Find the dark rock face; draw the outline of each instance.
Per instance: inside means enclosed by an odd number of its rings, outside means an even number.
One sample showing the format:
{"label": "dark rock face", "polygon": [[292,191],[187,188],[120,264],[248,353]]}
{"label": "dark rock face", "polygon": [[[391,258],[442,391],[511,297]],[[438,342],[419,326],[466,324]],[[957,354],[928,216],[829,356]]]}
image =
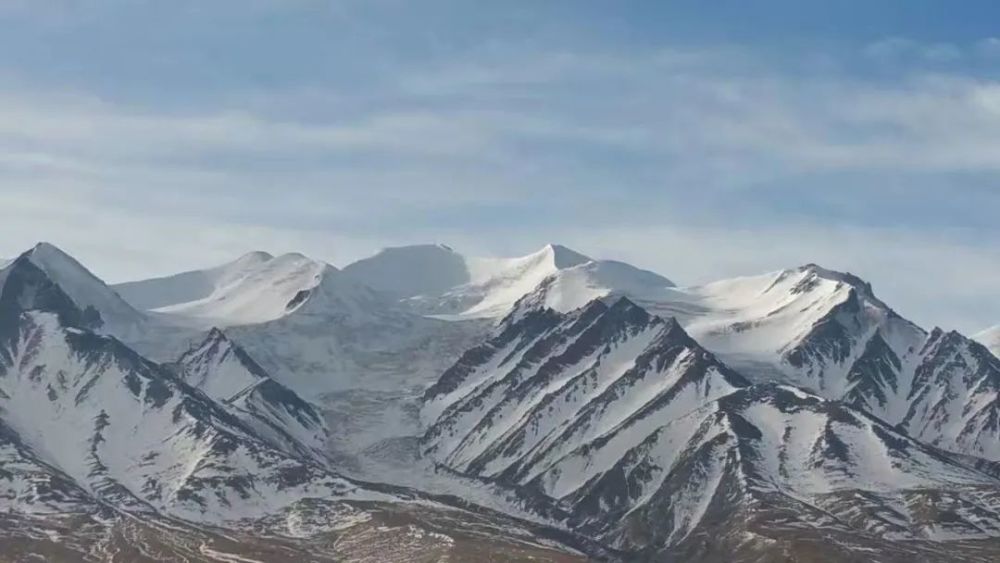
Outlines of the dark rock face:
{"label": "dark rock face", "polygon": [[310,290],[302,290],[295,295],[291,301],[286,305],[286,309],[290,311],[293,310],[305,302],[309,298],[312,293]]}
{"label": "dark rock face", "polygon": [[860,358],[854,362],[847,376],[851,389],[844,401],[866,409],[869,404],[884,409],[889,400],[886,390],[896,390],[900,387],[898,379],[902,368],[902,362],[898,355],[886,342],[878,330],[875,335],[868,341]]}
{"label": "dark rock face", "polygon": [[997,398],[1000,388],[1000,360],[980,344],[957,333],[934,329],[920,351],[920,362],[914,370],[906,414],[899,425],[912,435],[948,450],[995,460],[1000,459],[1000,403]]}
{"label": "dark rock face", "polygon": [[852,328],[856,329],[859,322],[853,317],[862,309],[857,292],[852,288],[847,299],[831,309],[830,313],[814,325],[808,336],[797,346],[786,353],[785,358],[793,366],[801,368],[811,363],[831,361],[837,363],[842,363],[847,359],[854,344]]}
{"label": "dark rock face", "polygon": [[[846,365],[845,401],[831,401],[786,385],[753,385],[702,348],[674,321],[651,317],[626,299],[610,305],[598,302],[566,315],[527,306],[501,322],[493,339],[466,354],[425,396],[425,414],[436,415],[422,442],[426,454],[464,474],[514,486],[535,503],[556,502],[567,510],[569,526],[628,554],[628,560],[658,560],[690,556],[707,560],[762,561],[786,553],[829,555],[833,561],[852,561],[860,549],[891,559],[900,551],[947,562],[950,553],[916,543],[933,523],[898,509],[899,495],[921,498],[932,506],[966,506],[986,493],[991,499],[981,510],[953,509],[947,519],[974,539],[973,526],[1000,525],[1000,482],[980,463],[972,463],[922,443],[865,411],[872,405],[887,410],[910,385],[901,354],[878,329],[860,338],[864,312],[857,297],[863,286],[812,329],[797,353],[809,365]],[[945,337],[932,334],[923,355],[936,375],[942,364],[969,374],[988,375],[991,363],[954,336],[950,345],[932,343]],[[823,539],[835,537],[847,547],[835,552],[822,551]],[[929,385],[932,378],[916,376],[912,388]],[[871,459],[873,451],[889,452],[883,462]],[[936,489],[943,497],[919,496]],[[627,361],[615,356],[629,349]]]}
{"label": "dark rock face", "polygon": [[[501,324],[496,337],[475,352],[475,362],[468,355],[443,377],[448,382],[424,397],[430,402],[449,396],[453,399],[423,439],[428,454],[457,465],[467,474],[485,476],[558,498],[566,459],[584,458],[610,447],[617,437],[682,414],[749,383],[696,344],[675,321],[655,318],[625,298],[609,306],[599,301],[565,316],[548,311],[526,312]],[[596,520],[609,521],[628,512],[637,500],[635,484],[648,481],[655,466],[648,461],[639,461],[639,449],[622,453],[622,462],[595,473],[587,484],[561,500],[574,508],[574,520],[588,533],[597,529]]]}
{"label": "dark rock face", "polygon": [[14,328],[22,312],[30,310],[49,312],[57,315],[61,323],[68,327],[88,328],[86,320],[92,323],[100,318],[99,313],[95,319],[93,313],[85,315],[69,297],[36,266],[25,256],[21,256],[5,269],[5,274],[0,291],[0,319],[4,323],[5,335],[14,332]]}
{"label": "dark rock face", "polygon": [[[507,322],[503,322],[504,329],[494,338],[465,352],[454,366],[449,368],[424,394],[424,400],[430,400],[455,391],[475,369],[485,364],[499,350],[503,350],[507,345],[516,340],[526,344],[535,338],[549,331],[562,320],[558,314],[550,310],[541,310],[532,312],[513,326],[509,326]],[[514,349],[511,354],[517,353],[521,349]]]}

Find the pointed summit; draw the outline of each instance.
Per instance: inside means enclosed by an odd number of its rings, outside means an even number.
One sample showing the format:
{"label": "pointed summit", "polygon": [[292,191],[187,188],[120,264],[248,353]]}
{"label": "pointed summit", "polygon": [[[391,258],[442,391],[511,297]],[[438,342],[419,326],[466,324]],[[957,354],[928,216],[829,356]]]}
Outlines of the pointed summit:
{"label": "pointed summit", "polygon": [[6,336],[13,336],[17,331],[21,315],[26,312],[33,311],[55,314],[64,326],[80,329],[100,325],[103,321],[98,317],[91,316],[85,319],[83,310],[42,270],[32,262],[25,253],[0,271],[0,330]]}
{"label": "pointed summit", "polygon": [[223,341],[228,341],[228,339],[221,329],[214,327],[207,332],[206,341],[218,342]]}
{"label": "pointed summit", "polygon": [[850,272],[842,272],[825,268],[814,263],[810,263],[798,268],[797,272],[808,274],[816,278],[842,283],[852,287],[861,292],[868,298],[875,299],[874,291],[871,283]]}
{"label": "pointed summit", "polygon": [[187,384],[200,390],[213,399],[236,408],[238,416],[263,434],[292,447],[290,452],[301,446],[307,451],[317,448],[326,440],[327,430],[319,410],[288,388],[274,380],[240,345],[232,341],[221,329],[213,328],[206,335],[203,341],[190,349],[176,363],[182,377]]}
{"label": "pointed summit", "polygon": [[33,247],[27,252],[32,253],[38,252],[47,253],[60,254],[68,258],[68,255],[54,244],[46,241],[40,241]]}
{"label": "pointed summit", "polygon": [[203,391],[215,400],[226,401],[268,377],[265,371],[259,366],[240,348],[234,343],[218,328],[212,328],[201,342],[191,347],[176,363],[182,367],[183,377],[188,384]]}
{"label": "pointed summit", "polygon": [[566,269],[593,261],[592,259],[565,246],[557,244],[551,243],[545,246],[537,253],[551,257],[554,265],[557,269]]}
{"label": "pointed summit", "polygon": [[[42,276],[70,300],[81,313],[85,313],[90,320],[86,324],[94,328],[106,325],[116,328],[123,328],[136,326],[145,320],[142,314],[129,305],[110,287],[74,258],[51,243],[41,242],[22,254],[18,259],[8,265],[0,283],[7,284],[13,277],[10,272],[17,270],[22,274],[19,278],[23,283],[30,279],[37,284]],[[37,271],[32,273],[28,272],[27,264]]]}

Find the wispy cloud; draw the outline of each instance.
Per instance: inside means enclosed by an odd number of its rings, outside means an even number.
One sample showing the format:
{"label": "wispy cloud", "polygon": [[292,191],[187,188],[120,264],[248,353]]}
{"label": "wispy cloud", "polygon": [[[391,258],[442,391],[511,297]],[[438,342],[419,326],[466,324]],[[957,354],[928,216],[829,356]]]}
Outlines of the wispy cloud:
{"label": "wispy cloud", "polygon": [[865,47],[865,54],[883,63],[897,63],[903,61],[915,59],[919,61],[934,63],[949,63],[961,59],[965,53],[960,47],[950,43],[923,43],[902,37],[889,37],[871,43]]}

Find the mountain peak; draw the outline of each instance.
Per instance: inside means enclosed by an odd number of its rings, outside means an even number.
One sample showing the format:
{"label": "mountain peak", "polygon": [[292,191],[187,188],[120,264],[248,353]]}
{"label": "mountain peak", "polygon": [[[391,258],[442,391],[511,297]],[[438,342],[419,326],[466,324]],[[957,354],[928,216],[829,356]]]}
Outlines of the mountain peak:
{"label": "mountain peak", "polygon": [[93,320],[92,326],[100,326],[106,323],[122,326],[127,325],[134,325],[143,321],[143,316],[126,302],[100,279],[74,258],[53,244],[41,241],[9,265],[8,269],[24,269],[26,263],[34,267],[38,272],[28,277],[35,278],[41,275],[58,288],[81,311],[88,311]]}
{"label": "mountain peak", "polygon": [[33,246],[32,248],[22,254],[38,266],[42,267],[48,263],[53,263],[60,262],[70,264],[81,269],[86,269],[77,260],[57,246],[51,243],[42,241]]}
{"label": "mountain peak", "polygon": [[[221,329],[213,327],[201,341],[194,344],[181,357],[176,363],[184,368],[185,380],[194,387],[202,388],[214,398],[220,400],[227,400],[252,384],[268,377],[265,371],[248,356],[244,350],[229,339]],[[225,370],[220,366],[228,366]]]}
{"label": "mountain peak", "polygon": [[646,310],[636,304],[627,297],[623,296],[617,299],[613,302],[608,310],[608,314],[616,315],[620,317],[645,322],[649,320],[650,316]]}
{"label": "mountain peak", "polygon": [[936,325],[931,331],[928,338],[929,341],[935,341],[943,338],[952,339],[964,339],[965,337],[960,333],[955,330],[946,330]]}
{"label": "mountain peak", "polygon": [[471,277],[468,265],[464,257],[446,245],[438,244],[421,244],[415,245],[384,248],[373,256],[355,262],[345,267],[343,271],[349,278],[380,291],[403,298],[432,294],[439,294],[452,288],[469,282]]}
{"label": "mountain peak", "polygon": [[229,340],[225,334],[220,328],[216,327],[212,327],[209,331],[206,336],[206,341],[219,342],[224,342]]}
{"label": "mountain peak", "polygon": [[332,267],[332,266],[321,260],[317,260],[299,252],[288,252],[271,258],[271,259],[266,262],[272,262],[276,264],[296,264],[300,263],[305,264],[314,264]]}
{"label": "mountain peak", "polygon": [[66,253],[54,244],[46,241],[41,241],[36,243],[29,252],[33,252],[37,251],[42,252],[49,252],[58,253],[63,255],[67,255]]}
{"label": "mountain peak", "polygon": [[552,257],[555,267],[559,269],[565,269],[592,261],[592,259],[565,246],[553,243],[549,243],[540,250],[537,254],[544,254]]}
{"label": "mountain peak", "polygon": [[183,322],[208,329],[213,326],[225,327],[266,322],[283,317],[300,305],[330,274],[339,271],[325,262],[310,258],[300,253],[287,253],[274,257],[264,252],[253,252],[233,262],[213,268],[182,273],[170,277],[129,283],[118,286],[134,302],[145,309],[182,318]]}
{"label": "mountain peak", "polygon": [[847,272],[842,272],[823,267],[814,263],[809,263],[798,268],[798,271],[810,273],[819,277],[825,279],[841,282],[864,291],[868,295],[873,296],[873,291],[870,283],[854,274]]}
{"label": "mountain peak", "polygon": [[234,263],[246,263],[255,264],[267,262],[275,258],[275,256],[265,251],[256,250],[248,252],[239,257]]}
{"label": "mountain peak", "polygon": [[41,268],[31,261],[29,255],[25,253],[8,265],[0,274],[0,315],[7,318],[0,325],[11,326],[11,317],[16,320],[23,313],[30,311],[39,311],[55,314],[63,325],[74,328],[83,328],[91,326],[100,326],[104,322],[98,315],[88,314],[86,319],[83,310],[56,282]]}

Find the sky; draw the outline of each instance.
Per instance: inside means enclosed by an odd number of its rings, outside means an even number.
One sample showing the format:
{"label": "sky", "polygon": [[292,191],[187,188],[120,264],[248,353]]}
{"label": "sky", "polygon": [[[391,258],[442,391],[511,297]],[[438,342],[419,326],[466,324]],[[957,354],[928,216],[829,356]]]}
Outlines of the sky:
{"label": "sky", "polygon": [[388,246],[434,242],[476,255],[520,256],[555,241],[592,256],[625,260],[687,285],[815,263],[861,275],[897,311],[921,324],[973,332],[1000,322],[1000,22],[1000,4],[983,1],[715,1],[592,1],[212,0],[0,0],[0,256],[12,257],[42,239],[60,245],[109,282],[123,281],[222,263],[250,250],[299,251],[341,266]]}

